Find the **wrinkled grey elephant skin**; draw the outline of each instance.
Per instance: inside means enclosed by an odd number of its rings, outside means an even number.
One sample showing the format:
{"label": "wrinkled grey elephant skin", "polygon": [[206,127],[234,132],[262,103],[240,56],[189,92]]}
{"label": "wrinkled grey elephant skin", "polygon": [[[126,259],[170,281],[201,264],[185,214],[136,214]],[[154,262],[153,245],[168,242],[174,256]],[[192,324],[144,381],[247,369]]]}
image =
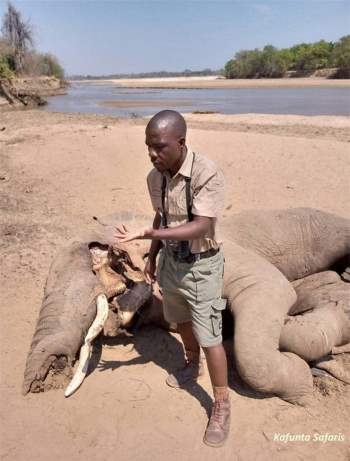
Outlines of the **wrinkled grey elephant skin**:
{"label": "wrinkled grey elephant skin", "polygon": [[[332,348],[350,343],[349,309],[350,287],[336,272],[327,270],[350,254],[350,220],[314,209],[291,209],[289,210],[253,211],[238,214],[223,220],[222,225],[226,263],[225,268],[224,293],[234,320],[234,352],[238,371],[243,379],[256,390],[274,394],[293,403],[304,404],[312,391],[312,377],[307,361],[320,359],[331,352]],[[148,221],[129,215],[116,214],[101,220],[97,233],[76,243],[61,251],[51,267],[43,303],[25,371],[24,392],[38,389],[54,360],[63,356],[70,363],[74,360],[85,334],[95,315],[94,301],[98,284],[91,270],[87,242],[95,240],[103,244],[112,244],[112,229],[116,223],[131,221],[130,227]],[[158,299],[152,312],[159,320],[161,304]],[[145,249],[144,243],[137,243],[140,254]]]}
{"label": "wrinkled grey elephant skin", "polygon": [[[290,402],[304,404],[312,391],[312,377],[306,361],[321,358],[335,347],[350,342],[349,307],[350,297],[349,286],[334,273],[335,280],[330,280],[327,291],[328,296],[322,296],[322,282],[317,283],[318,273],[314,285],[306,282],[307,277],[326,270],[350,253],[350,221],[334,215],[313,209],[293,209],[287,210],[246,212],[229,218],[224,224],[224,242],[226,261],[224,290],[235,320],[234,351],[238,370],[242,378],[254,389],[275,394]],[[296,284],[296,290],[290,281],[305,278],[305,283]],[[299,313],[299,298],[301,302],[300,309],[305,314],[286,317],[289,313]],[[310,305],[305,305],[307,292]]]}
{"label": "wrinkled grey elephant skin", "polygon": [[25,395],[28,391],[37,392],[44,390],[44,381],[51,367],[59,361],[58,367],[70,366],[83,342],[84,337],[96,314],[96,306],[95,302],[97,281],[92,271],[88,245],[81,242],[74,242],[67,247],[61,250],[52,263],[46,284],[43,301],[27,360],[22,391]]}

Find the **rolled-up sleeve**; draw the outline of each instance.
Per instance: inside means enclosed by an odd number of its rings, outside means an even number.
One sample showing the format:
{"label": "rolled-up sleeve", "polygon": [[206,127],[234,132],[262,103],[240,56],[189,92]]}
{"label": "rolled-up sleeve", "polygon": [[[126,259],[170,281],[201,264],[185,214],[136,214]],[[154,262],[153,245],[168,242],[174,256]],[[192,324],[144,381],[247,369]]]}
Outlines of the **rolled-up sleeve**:
{"label": "rolled-up sleeve", "polygon": [[223,173],[219,168],[214,171],[209,171],[205,178],[202,177],[200,183],[202,184],[194,191],[192,207],[192,211],[193,215],[215,218],[222,212],[224,205],[224,190],[225,186]]}

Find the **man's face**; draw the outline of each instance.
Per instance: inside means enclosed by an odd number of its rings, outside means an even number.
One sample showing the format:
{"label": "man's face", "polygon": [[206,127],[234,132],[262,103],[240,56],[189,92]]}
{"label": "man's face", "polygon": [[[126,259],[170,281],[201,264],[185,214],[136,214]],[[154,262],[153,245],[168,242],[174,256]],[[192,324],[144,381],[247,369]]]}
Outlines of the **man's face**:
{"label": "man's face", "polygon": [[167,170],[173,170],[182,158],[182,147],[184,144],[184,139],[177,136],[167,128],[158,128],[156,129],[146,129],[146,138],[145,142],[148,147],[148,151],[151,162],[158,171],[163,172]]}

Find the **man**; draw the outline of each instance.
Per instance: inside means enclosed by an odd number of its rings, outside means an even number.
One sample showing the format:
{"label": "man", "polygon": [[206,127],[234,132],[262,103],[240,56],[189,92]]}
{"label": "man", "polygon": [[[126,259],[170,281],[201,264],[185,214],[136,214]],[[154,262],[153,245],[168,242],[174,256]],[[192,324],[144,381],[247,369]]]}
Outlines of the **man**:
{"label": "man", "polygon": [[203,373],[203,366],[200,359],[200,345],[204,350],[214,394],[214,403],[211,416],[204,437],[204,442],[211,446],[222,446],[228,436],[230,421],[230,407],[227,377],[227,364],[225,351],[222,345],[221,324],[221,311],[225,306],[225,301],[221,298],[224,260],[223,252],[217,237],[216,226],[217,217],[222,207],[224,182],[222,173],[213,162],[201,155],[193,152],[186,146],[186,124],[184,119],[178,112],[166,110],[158,113],[150,120],[146,128],[146,144],[154,168],[148,175],[147,182],[155,214],[152,228],[146,229],[131,233],[123,225],[117,228],[116,238],[122,243],[135,239],[152,239],[150,251],[145,270],[146,279],[151,283],[156,280],[156,260],[159,250],[163,247],[158,264],[157,273],[163,296],[164,316],[169,323],[176,323],[184,345],[186,356],[186,364],[184,368],[168,376],[166,381],[169,386],[180,387],[197,380]]}

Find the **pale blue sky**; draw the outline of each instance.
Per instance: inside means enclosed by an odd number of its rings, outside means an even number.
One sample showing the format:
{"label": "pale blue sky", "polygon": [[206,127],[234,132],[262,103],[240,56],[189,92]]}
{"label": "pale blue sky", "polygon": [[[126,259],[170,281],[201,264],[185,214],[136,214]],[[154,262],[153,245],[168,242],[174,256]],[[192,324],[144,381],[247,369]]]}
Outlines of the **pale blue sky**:
{"label": "pale blue sky", "polygon": [[[252,1],[216,0],[203,1],[163,0],[156,1],[144,0],[90,0],[48,0],[44,1],[13,0],[13,3],[32,24],[34,28],[37,49],[56,54],[69,74],[102,74],[152,71],[157,70],[180,71],[186,69],[199,70],[207,67],[218,69],[240,49],[261,48],[268,43],[283,48],[302,42],[311,42],[323,39],[333,42],[350,33],[350,0],[256,0]],[[0,18],[6,9],[6,1],[0,0]]]}

